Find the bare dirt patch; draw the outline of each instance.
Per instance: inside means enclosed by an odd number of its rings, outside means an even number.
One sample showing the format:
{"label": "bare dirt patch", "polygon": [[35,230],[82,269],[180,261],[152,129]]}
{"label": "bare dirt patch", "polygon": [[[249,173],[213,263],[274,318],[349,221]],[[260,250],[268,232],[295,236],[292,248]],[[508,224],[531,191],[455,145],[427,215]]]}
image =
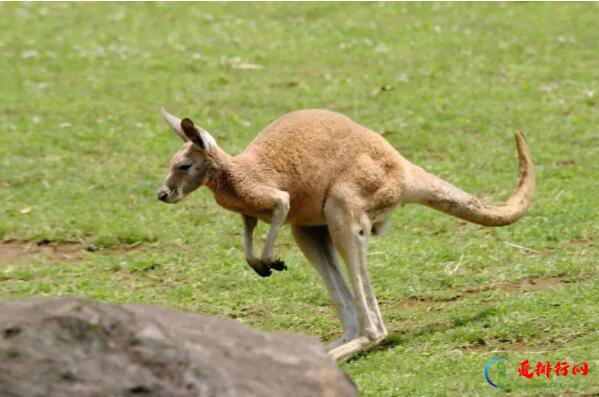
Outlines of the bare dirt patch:
{"label": "bare dirt patch", "polygon": [[574,245],[589,245],[593,243],[593,240],[582,238],[573,238],[568,241],[568,243]]}
{"label": "bare dirt patch", "polygon": [[541,353],[546,347],[546,345],[541,343],[528,343],[522,340],[516,341],[505,341],[489,340],[482,343],[472,345],[464,348],[466,350],[472,353],[485,354],[508,352],[531,353]]}
{"label": "bare dirt patch", "polygon": [[[471,346],[461,347],[471,352],[476,353],[484,354],[506,352],[539,353],[549,352],[553,350],[550,347],[558,341],[551,339],[537,338],[533,340],[526,340],[522,338],[515,339],[517,340],[497,339],[493,339],[481,340],[481,342],[470,345]],[[585,336],[585,333],[576,332],[559,338],[559,343],[559,344],[566,345],[573,342],[578,339]]]}
{"label": "bare dirt patch", "polygon": [[503,283],[492,286],[489,288],[494,288],[506,292],[524,291],[527,292],[559,288],[563,284],[573,282],[562,274],[548,278],[532,277],[525,278],[516,283]]}
{"label": "bare dirt patch", "polygon": [[65,261],[78,261],[83,259],[86,253],[107,250],[107,251],[128,252],[144,250],[146,248],[144,244],[139,243],[106,248],[101,248],[81,242],[69,241],[52,241],[46,240],[34,241],[11,239],[0,241],[0,263],[16,263],[22,260],[36,258]]}
{"label": "bare dirt patch", "polygon": [[397,307],[408,310],[429,307],[433,304],[437,303],[440,301],[428,300],[424,300],[413,296],[408,297],[404,297],[392,305],[393,307]]}
{"label": "bare dirt patch", "polygon": [[390,306],[402,309],[411,310],[422,308],[431,309],[437,306],[465,299],[489,290],[499,290],[507,293],[520,292],[528,292],[553,289],[558,288],[563,284],[573,282],[564,275],[560,274],[555,276],[545,278],[539,277],[528,277],[515,282],[495,283],[479,288],[468,289],[455,295],[446,298],[430,299],[415,296],[403,297],[396,301]]}
{"label": "bare dirt patch", "polygon": [[8,263],[17,262],[24,259],[36,257],[48,258],[67,261],[81,259],[83,248],[81,244],[74,242],[51,242],[41,241],[5,240],[0,243],[0,262]]}

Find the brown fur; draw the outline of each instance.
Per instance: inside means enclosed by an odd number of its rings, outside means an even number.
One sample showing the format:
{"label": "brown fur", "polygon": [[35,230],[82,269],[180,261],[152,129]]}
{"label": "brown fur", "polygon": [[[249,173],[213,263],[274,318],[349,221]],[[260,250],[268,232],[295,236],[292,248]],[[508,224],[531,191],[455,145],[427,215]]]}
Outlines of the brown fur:
{"label": "brown fur", "polygon": [[[244,208],[247,214],[265,221],[269,220],[268,210],[272,204],[269,199],[254,191],[254,187],[267,186],[290,193],[290,210],[285,223],[300,225],[325,225],[322,210],[328,192],[332,189],[348,189],[374,212],[380,207],[396,204],[400,197],[401,185],[396,182],[404,171],[403,159],[382,137],[359,126],[346,117],[331,112],[314,110],[293,112],[279,119],[264,129],[250,144],[246,150],[234,158],[229,159],[227,171],[217,175],[207,185],[226,208],[233,210],[235,206]],[[217,187],[226,178],[229,191]]]}
{"label": "brown fur", "polygon": [[[381,136],[340,114],[325,110],[302,110],[286,114],[269,125],[238,156],[230,156],[210,141],[212,137],[188,119],[180,120],[164,112],[168,123],[187,142],[171,161],[171,172],[159,194],[164,201],[175,202],[203,183],[213,192],[218,205],[243,215],[246,227],[245,242],[247,262],[261,275],[270,275],[270,267],[281,271],[282,262],[273,259],[272,248],[278,229],[282,223],[292,224],[298,244],[326,281],[341,317],[350,324],[346,328],[347,343],[337,347],[335,357],[345,357],[381,340],[387,335],[365,269],[365,251],[369,235],[381,232],[394,208],[403,203],[420,203],[474,223],[492,226],[506,225],[520,219],[531,201],[534,189],[534,168],[527,144],[522,134],[516,135],[520,166],[520,179],[516,192],[504,205],[493,206],[428,173],[404,158]],[[256,218],[272,224],[261,259],[254,258],[251,238]],[[348,294],[335,270],[334,254],[323,251],[326,241],[333,245],[348,265],[354,294]],[[190,172],[181,172],[176,167],[186,162],[195,164]],[[359,321],[359,334],[355,334],[352,322]],[[353,300],[354,309],[348,307],[347,299]],[[324,226],[325,230],[314,228]]]}

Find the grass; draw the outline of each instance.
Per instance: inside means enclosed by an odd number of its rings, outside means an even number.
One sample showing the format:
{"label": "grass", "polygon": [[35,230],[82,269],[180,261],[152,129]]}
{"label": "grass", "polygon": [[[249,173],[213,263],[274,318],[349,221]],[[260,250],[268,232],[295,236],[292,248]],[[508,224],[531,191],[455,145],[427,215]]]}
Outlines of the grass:
{"label": "grass", "polygon": [[[345,113],[360,123],[382,133],[405,157],[463,188],[496,202],[506,199],[516,179],[514,131],[525,130],[537,165],[537,191],[533,206],[523,220],[506,228],[481,228],[416,205],[395,212],[390,233],[373,241],[369,258],[370,271],[391,336],[384,345],[342,365],[365,396],[442,395],[488,395],[494,391],[483,378],[484,364],[496,355],[511,358],[507,379],[513,395],[585,394],[598,393],[599,333],[598,233],[599,229],[599,42],[597,38],[599,7],[595,4],[84,4],[0,4],[0,238],[49,242],[79,241],[82,249],[73,258],[54,254],[0,256],[0,297],[5,298],[30,295],[75,295],[120,302],[142,302],[231,317],[256,328],[297,332],[332,340],[340,328],[322,283],[293,244],[287,228],[280,235],[276,249],[291,269],[268,279],[259,279],[243,261],[240,217],[218,208],[204,188],[177,206],[165,206],[153,195],[179,142],[167,129],[157,111],[162,104],[178,115],[189,116],[215,135],[222,148],[238,154],[265,125],[283,113],[300,108],[327,108]],[[517,375],[516,364],[524,360],[589,362],[589,376],[525,380]],[[242,63],[260,65],[259,69],[238,69]]]}

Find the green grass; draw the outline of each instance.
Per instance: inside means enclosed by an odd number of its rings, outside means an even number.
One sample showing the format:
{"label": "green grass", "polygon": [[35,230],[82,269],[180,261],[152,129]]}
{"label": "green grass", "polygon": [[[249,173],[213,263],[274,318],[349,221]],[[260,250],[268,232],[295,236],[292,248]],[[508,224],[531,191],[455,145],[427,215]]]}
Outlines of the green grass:
{"label": "green grass", "polygon": [[[256,328],[304,333],[329,340],[341,330],[323,286],[293,244],[287,228],[281,233],[276,247],[291,269],[267,279],[258,278],[243,260],[240,217],[218,208],[205,188],[175,207],[161,204],[153,196],[179,143],[158,116],[161,104],[177,115],[189,116],[215,135],[222,148],[238,154],[265,125],[284,113],[301,108],[326,108],[344,113],[360,123],[382,133],[405,157],[463,188],[493,201],[505,200],[516,181],[514,131],[525,130],[537,165],[537,194],[526,217],[510,227],[492,229],[473,226],[420,206],[404,207],[394,213],[391,232],[371,243],[369,268],[391,336],[384,345],[343,365],[365,396],[444,395],[489,395],[495,392],[482,377],[486,362],[497,355],[512,359],[507,377],[514,396],[599,392],[599,284],[597,280],[599,221],[599,7],[595,4],[0,4],[0,239],[80,241],[85,249],[74,260],[42,255],[0,260],[0,296],[75,295],[120,302],[142,302],[231,317]],[[592,367],[589,376],[525,380],[517,377],[515,364],[523,360],[587,362]],[[263,68],[245,71],[230,66],[241,62],[257,64]],[[523,389],[531,383],[546,388],[548,381],[560,382],[557,388]]]}

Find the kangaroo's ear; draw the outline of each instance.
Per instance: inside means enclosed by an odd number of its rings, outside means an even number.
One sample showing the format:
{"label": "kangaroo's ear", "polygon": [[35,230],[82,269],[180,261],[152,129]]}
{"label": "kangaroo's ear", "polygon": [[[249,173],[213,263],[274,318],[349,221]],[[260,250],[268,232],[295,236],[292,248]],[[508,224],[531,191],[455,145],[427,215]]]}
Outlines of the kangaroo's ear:
{"label": "kangaroo's ear", "polygon": [[163,108],[161,108],[161,112],[165,120],[171,129],[182,139],[186,142],[189,140],[183,130],[181,126],[182,120],[173,115],[169,113]]}
{"label": "kangaroo's ear", "polygon": [[192,120],[188,118],[183,118],[185,119],[181,120],[180,126],[188,140],[189,140],[203,149],[206,149],[206,145],[204,141],[202,136],[202,132],[195,126]]}
{"label": "kangaroo's ear", "polygon": [[193,123],[193,121],[188,118],[180,119],[169,113],[163,108],[161,108],[161,112],[166,122],[177,135],[186,142],[190,141],[200,148],[207,151],[213,148],[216,144],[214,138],[209,133]]}

